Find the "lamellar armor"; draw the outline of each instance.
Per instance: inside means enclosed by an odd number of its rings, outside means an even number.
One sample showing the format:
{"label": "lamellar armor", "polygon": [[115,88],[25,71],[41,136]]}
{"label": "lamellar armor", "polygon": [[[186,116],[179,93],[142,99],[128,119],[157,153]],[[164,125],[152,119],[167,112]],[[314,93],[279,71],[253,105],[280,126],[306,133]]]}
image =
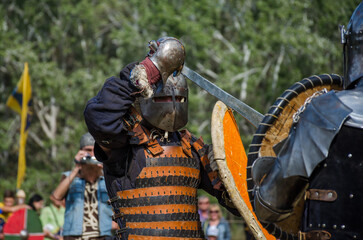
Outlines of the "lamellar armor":
{"label": "lamellar armor", "polygon": [[[197,189],[200,183],[200,168],[202,165],[205,169],[209,169],[209,177],[214,183],[218,181],[217,173],[210,170],[209,165],[209,161],[205,153],[206,148],[201,138],[194,142],[190,133],[186,130],[179,132],[181,138],[180,145],[170,146],[161,146],[157,140],[153,138],[148,129],[141,125],[142,118],[134,108],[130,108],[130,113],[124,120],[132,136],[130,142],[137,150],[135,161],[131,162],[130,169],[136,170],[141,165],[145,164],[139,172],[136,177],[134,186],[127,187],[119,185],[113,187],[118,189],[116,197],[109,200],[114,210],[114,220],[118,223],[121,228],[118,232],[119,239],[204,239],[204,236],[199,219],[199,215],[197,211]],[[200,154],[200,160],[192,156],[192,148]],[[139,155],[145,155],[145,163],[141,163],[143,158]],[[134,174],[129,171],[128,175]]]}

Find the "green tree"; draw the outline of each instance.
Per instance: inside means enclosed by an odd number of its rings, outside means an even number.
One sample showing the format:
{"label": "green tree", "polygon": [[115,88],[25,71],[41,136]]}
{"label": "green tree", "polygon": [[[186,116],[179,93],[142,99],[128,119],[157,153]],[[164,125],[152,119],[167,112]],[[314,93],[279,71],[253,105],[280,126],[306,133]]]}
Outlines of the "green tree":
{"label": "green tree", "polygon": [[[23,188],[28,192],[40,192],[47,196],[54,188],[60,177],[60,172],[71,168],[73,158],[77,150],[80,136],[87,130],[83,118],[83,110],[87,100],[95,95],[107,77],[115,75],[129,62],[142,60],[147,52],[147,41],[168,35],[180,38],[186,48],[187,55],[186,64],[230,93],[263,113],[286,88],[305,77],[315,74],[330,73],[342,73],[342,61],[338,25],[347,23],[351,14],[360,1],[306,0],[220,0],[216,1],[166,0],[145,1],[137,0],[122,1],[116,0],[101,1],[73,0],[17,0],[0,2],[0,80],[0,193],[6,188],[15,188],[20,119],[18,115],[5,106],[6,100],[19,80],[25,61],[29,63],[34,99],[34,118],[30,129],[26,152],[28,170]],[[216,99],[194,85],[190,83],[190,119],[188,127],[196,136],[203,135],[206,142],[210,142],[210,115]],[[246,150],[255,130],[241,116],[237,117]]]}

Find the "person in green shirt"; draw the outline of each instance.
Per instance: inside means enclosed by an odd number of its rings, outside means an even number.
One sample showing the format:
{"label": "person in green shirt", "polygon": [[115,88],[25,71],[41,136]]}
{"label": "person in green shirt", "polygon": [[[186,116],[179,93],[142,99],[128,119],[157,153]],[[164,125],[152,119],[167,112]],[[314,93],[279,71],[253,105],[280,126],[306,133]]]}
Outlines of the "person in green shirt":
{"label": "person in green shirt", "polygon": [[53,239],[62,239],[61,233],[63,228],[64,220],[65,209],[61,202],[52,202],[50,205],[42,209],[40,217],[43,226],[43,230],[45,234],[45,238],[46,240]]}

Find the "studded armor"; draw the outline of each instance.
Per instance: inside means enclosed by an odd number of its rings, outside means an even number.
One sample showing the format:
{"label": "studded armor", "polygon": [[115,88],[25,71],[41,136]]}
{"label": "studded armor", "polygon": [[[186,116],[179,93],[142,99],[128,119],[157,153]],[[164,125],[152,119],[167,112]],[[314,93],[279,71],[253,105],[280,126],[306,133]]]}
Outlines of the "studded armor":
{"label": "studded armor", "polygon": [[358,130],[355,128],[347,126],[343,126],[341,130],[337,135],[335,140],[332,144],[328,158],[318,165],[310,179],[310,185],[306,195],[305,212],[303,222],[303,231],[324,230],[333,234],[334,239],[362,239],[362,234],[361,226],[363,219],[363,213],[360,206],[363,199],[362,193],[363,185],[362,175],[363,167],[363,148],[360,146],[363,140],[363,130]]}

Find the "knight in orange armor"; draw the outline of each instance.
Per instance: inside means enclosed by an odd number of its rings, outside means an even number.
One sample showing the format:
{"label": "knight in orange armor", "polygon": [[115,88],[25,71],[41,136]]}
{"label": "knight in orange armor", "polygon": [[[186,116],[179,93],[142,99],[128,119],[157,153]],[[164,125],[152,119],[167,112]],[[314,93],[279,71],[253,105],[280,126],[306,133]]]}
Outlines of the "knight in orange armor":
{"label": "knight in orange armor", "polygon": [[150,51],[148,55],[142,62],[129,64],[120,72],[120,78],[112,77],[107,80],[99,93],[87,103],[84,114],[89,131],[95,138],[95,152],[96,158],[104,163],[104,172],[108,193],[114,212],[113,218],[118,224],[120,228],[117,233],[119,239],[204,239],[197,209],[197,189],[201,188],[217,198],[220,204],[224,206],[234,214],[239,215],[231,203],[218,178],[217,172],[212,170],[208,156],[210,152],[209,146],[204,144],[202,138],[197,139],[186,130],[179,131],[188,122],[188,87],[185,78],[179,74],[184,64],[185,52],[184,47],[180,41],[174,38],[167,37],[149,43]]}

